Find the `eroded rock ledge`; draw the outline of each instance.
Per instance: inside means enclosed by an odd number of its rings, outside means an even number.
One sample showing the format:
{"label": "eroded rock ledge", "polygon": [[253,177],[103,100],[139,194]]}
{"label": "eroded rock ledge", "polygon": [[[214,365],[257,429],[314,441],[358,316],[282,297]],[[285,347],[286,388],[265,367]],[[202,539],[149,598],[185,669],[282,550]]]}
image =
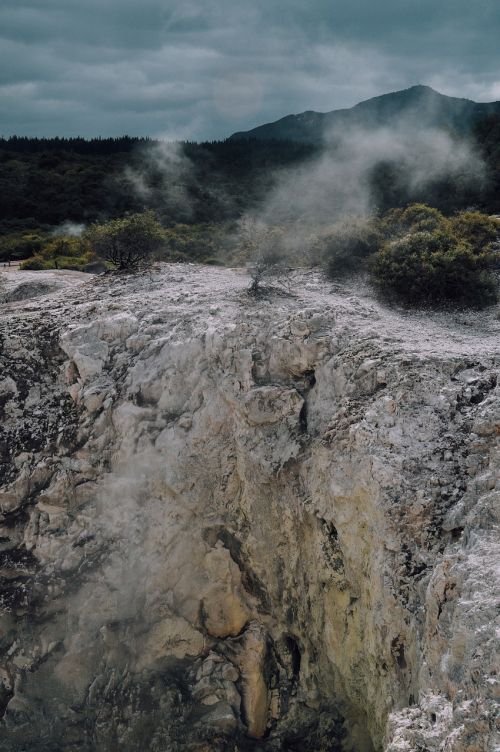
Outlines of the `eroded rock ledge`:
{"label": "eroded rock ledge", "polygon": [[145,276],[95,279],[62,294],[4,307],[0,374],[1,521],[0,749],[5,751],[110,750],[290,750],[485,751],[494,748],[495,691],[494,638],[500,451],[499,323],[491,314],[418,316],[389,311],[348,289],[334,290],[314,273],[295,274],[295,296],[252,301],[245,295],[246,277],[239,271],[167,265]]}

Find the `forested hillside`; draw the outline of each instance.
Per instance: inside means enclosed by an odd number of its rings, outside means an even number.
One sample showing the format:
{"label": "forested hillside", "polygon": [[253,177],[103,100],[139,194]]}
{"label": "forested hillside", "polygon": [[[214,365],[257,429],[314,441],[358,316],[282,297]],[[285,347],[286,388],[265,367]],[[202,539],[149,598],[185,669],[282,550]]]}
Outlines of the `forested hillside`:
{"label": "forested hillside", "polygon": [[[293,141],[277,140],[228,141],[205,143],[172,143],[126,137],[114,139],[36,139],[15,137],[0,140],[0,254],[4,257],[26,257],[36,250],[37,242],[25,233],[46,234],[66,223],[86,224],[150,208],[154,210],[165,227],[191,226],[199,237],[200,229],[232,223],[248,211],[259,211],[276,185],[294,181],[297,170],[319,163],[326,153],[323,147]],[[500,116],[493,115],[478,121],[468,142],[484,162],[482,181],[470,181],[467,172],[430,179],[424,183],[416,184],[405,163],[396,157],[374,162],[365,176],[375,212],[380,212],[415,201],[425,202],[449,214],[466,207],[476,207],[487,213],[500,213]],[[307,221],[314,220],[314,208],[309,202]],[[456,135],[457,150],[461,149],[462,139]]]}
{"label": "forested hillside", "polygon": [[219,142],[197,144],[187,142],[175,144],[151,140],[125,137],[116,139],[34,139],[14,137],[0,140],[0,230],[5,231],[59,224],[66,221],[83,222],[120,215],[147,207],[154,208],[166,224],[210,222],[219,222],[236,217],[259,199],[271,185],[275,170],[301,162],[314,154],[314,147],[291,142],[278,141],[241,143]]}

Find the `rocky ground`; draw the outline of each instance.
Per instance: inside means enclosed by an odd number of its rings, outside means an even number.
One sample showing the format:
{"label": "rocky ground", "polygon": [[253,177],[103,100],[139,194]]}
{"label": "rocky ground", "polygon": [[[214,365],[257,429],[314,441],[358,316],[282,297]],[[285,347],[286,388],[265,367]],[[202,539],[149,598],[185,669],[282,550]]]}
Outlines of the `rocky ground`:
{"label": "rocky ground", "polygon": [[77,285],[89,280],[88,273],[66,270],[45,271],[41,272],[20,270],[19,263],[13,263],[9,266],[0,266],[0,305],[17,302],[51,294]]}
{"label": "rocky ground", "polygon": [[[363,288],[333,286],[315,272],[293,272],[291,295],[273,291],[259,300],[248,297],[245,271],[186,265],[163,265],[139,276],[82,277],[61,289],[40,291],[39,284],[61,284],[36,272],[32,281],[18,274],[1,298],[0,371],[0,573],[2,577],[0,631],[0,750],[4,752],[253,750],[288,751],[486,752],[495,749],[496,672],[494,639],[498,616],[498,516],[500,493],[500,323],[495,312],[413,313],[383,307]],[[28,282],[38,290],[36,298],[15,290]]]}

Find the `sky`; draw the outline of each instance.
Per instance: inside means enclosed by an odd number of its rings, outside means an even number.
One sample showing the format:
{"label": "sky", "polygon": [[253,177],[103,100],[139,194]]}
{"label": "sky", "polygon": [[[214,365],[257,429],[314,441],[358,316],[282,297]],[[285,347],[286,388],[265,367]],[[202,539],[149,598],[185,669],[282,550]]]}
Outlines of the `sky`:
{"label": "sky", "polygon": [[0,135],[59,136],[116,136],[124,134],[172,139],[213,140],[304,110],[328,111],[353,105],[362,100],[419,83],[429,85],[445,94],[483,101],[500,100],[500,0],[177,0],[0,0]]}

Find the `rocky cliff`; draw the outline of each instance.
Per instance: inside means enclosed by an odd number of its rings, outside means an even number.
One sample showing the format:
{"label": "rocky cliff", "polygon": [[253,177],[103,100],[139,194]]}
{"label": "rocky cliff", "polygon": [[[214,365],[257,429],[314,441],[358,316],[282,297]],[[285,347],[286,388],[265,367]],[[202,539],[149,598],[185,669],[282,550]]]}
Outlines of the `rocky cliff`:
{"label": "rocky cliff", "polygon": [[492,313],[425,315],[387,310],[362,293],[329,285],[313,272],[294,274],[293,293],[253,300],[244,292],[248,282],[243,272],[190,266],[165,266],[141,277],[100,277],[57,293],[2,305],[0,388],[1,511],[0,748],[3,752],[239,750],[437,752],[487,752],[495,747],[495,619],[498,615],[495,584],[500,479],[500,323]]}

